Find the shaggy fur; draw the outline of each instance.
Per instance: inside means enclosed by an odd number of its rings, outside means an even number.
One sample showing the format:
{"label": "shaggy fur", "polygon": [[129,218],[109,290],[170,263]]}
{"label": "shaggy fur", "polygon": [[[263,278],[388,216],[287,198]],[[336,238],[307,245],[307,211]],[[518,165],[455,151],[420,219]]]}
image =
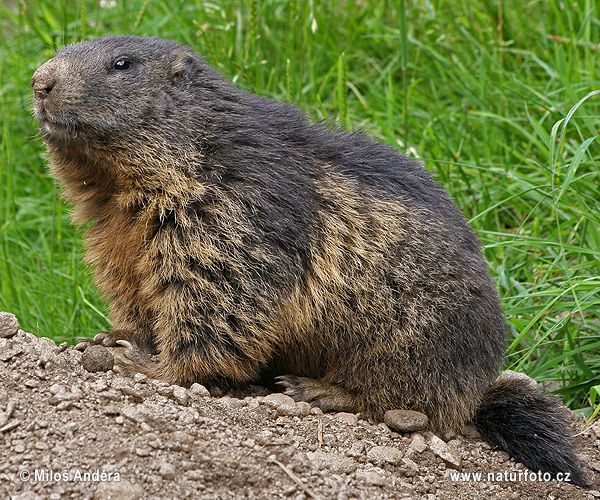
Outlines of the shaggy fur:
{"label": "shaggy fur", "polygon": [[[505,347],[505,321],[477,239],[450,198],[418,163],[358,133],[349,134],[322,124],[311,124],[297,108],[240,91],[182,45],[160,39],[112,36],[65,47],[33,75],[34,107],[50,155],[52,172],[75,207],[74,222],[91,224],[87,230],[87,261],[94,265],[97,285],[109,303],[114,331],[98,335],[94,341],[123,347],[133,369],[176,384],[211,383],[223,377],[241,382],[277,375],[289,394],[327,409],[359,411],[379,420],[389,408],[417,409],[429,416],[432,429],[458,428],[471,419],[498,374]],[[159,352],[159,363],[151,362],[150,352]],[[518,413],[527,420],[527,409]]]}

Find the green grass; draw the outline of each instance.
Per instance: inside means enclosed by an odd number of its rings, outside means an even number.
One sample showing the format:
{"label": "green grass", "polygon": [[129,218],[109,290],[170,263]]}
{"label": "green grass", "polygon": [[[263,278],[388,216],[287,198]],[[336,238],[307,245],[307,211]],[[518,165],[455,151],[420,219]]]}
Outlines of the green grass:
{"label": "green grass", "polygon": [[600,8],[594,0],[563,2],[556,0],[481,0],[448,2],[443,0],[371,0],[335,2],[285,0],[221,1],[217,2],[152,0],[104,1],[25,0],[0,3],[0,307],[15,313],[26,330],[68,341],[109,327],[87,270],[81,265],[81,236],[68,222],[68,212],[46,170],[44,150],[31,115],[29,79],[36,68],[64,44],[110,33],[155,34],[191,45],[224,74],[245,89],[299,105],[315,118],[337,118],[350,129],[361,129],[404,152],[420,156],[467,215],[485,247],[485,254],[502,296],[511,336],[506,366],[524,371],[561,393],[569,405],[590,415],[600,389],[600,117],[599,72]]}

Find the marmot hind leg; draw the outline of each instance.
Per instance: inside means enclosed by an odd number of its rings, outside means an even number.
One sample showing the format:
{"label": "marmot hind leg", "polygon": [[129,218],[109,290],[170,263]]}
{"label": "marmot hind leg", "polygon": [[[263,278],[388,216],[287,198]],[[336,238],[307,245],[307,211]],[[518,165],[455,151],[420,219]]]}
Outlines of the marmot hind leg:
{"label": "marmot hind leg", "polygon": [[340,411],[356,413],[362,410],[360,403],[359,395],[353,393],[338,385],[327,382],[321,379],[314,379],[288,375],[276,377],[276,383],[286,388],[284,393],[290,396],[297,401],[306,401],[324,411]]}

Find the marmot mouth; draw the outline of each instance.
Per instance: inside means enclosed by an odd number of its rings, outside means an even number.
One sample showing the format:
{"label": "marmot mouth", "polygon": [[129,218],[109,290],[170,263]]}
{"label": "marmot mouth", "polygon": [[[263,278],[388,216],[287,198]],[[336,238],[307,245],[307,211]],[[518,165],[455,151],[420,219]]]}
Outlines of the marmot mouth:
{"label": "marmot mouth", "polygon": [[71,142],[77,139],[81,132],[78,127],[71,124],[65,124],[50,117],[46,114],[45,116],[39,118],[40,131],[45,140],[52,141]]}

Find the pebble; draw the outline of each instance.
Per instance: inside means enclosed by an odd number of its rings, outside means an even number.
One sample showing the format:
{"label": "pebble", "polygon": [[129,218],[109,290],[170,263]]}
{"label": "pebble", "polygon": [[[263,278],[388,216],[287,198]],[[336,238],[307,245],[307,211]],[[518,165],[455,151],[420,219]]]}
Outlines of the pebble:
{"label": "pebble", "polygon": [[306,408],[298,406],[293,398],[287,395],[280,393],[274,393],[264,397],[263,404],[268,407],[276,410],[279,415],[286,416],[301,416],[306,415]]}
{"label": "pebble", "polygon": [[171,435],[174,441],[177,441],[178,443],[191,445],[195,441],[194,437],[187,433],[182,431],[176,430],[178,431],[174,431]]}
{"label": "pebble", "polygon": [[268,406],[272,408],[276,408],[282,405],[295,405],[295,400],[291,397],[287,395],[280,393],[274,393],[268,395],[264,397],[263,402],[266,406]]}
{"label": "pebble", "polygon": [[209,397],[210,393],[206,387],[198,383],[193,383],[190,388],[189,391],[190,395],[194,397]]}
{"label": "pebble", "polygon": [[356,479],[360,481],[364,481],[367,485],[372,486],[385,486],[386,482],[384,478],[378,472],[374,471],[358,471],[356,474]]}
{"label": "pebble", "polygon": [[462,465],[462,457],[454,450],[450,447],[441,439],[431,433],[427,443],[432,452],[443,460],[449,468],[450,467],[459,471]]}
{"label": "pebble", "polygon": [[148,378],[145,374],[139,373],[135,373],[135,374],[133,378],[135,383],[146,383],[148,379]]}
{"label": "pebble", "polygon": [[131,397],[133,401],[139,403],[143,402],[145,397],[145,393],[134,388],[128,387],[122,387],[120,390],[123,395]]}
{"label": "pebble", "polygon": [[344,473],[349,474],[353,472],[357,469],[357,464],[350,458],[332,453],[325,452],[320,450],[313,452],[307,452],[308,459],[319,469],[329,469],[331,473],[336,474]]}
{"label": "pebble", "polygon": [[143,422],[145,420],[145,416],[143,412],[139,408],[132,406],[123,405],[120,411],[121,415],[126,418],[134,422],[139,423]]}
{"label": "pebble", "polygon": [[417,453],[421,453],[427,449],[427,445],[423,436],[418,433],[414,435],[412,440],[409,446],[406,454],[409,456],[416,452]]}
{"label": "pebble", "polygon": [[418,472],[419,468],[417,464],[412,460],[406,457],[402,459],[402,464],[409,470],[414,472]]}
{"label": "pebble", "polygon": [[73,402],[68,400],[63,400],[65,401],[60,401],[56,406],[57,410],[63,411],[72,409],[73,405]]}
{"label": "pebble", "polygon": [[150,448],[146,446],[139,446],[141,447],[137,447],[135,451],[138,456],[142,457],[146,457],[150,456],[151,452],[151,448]]}
{"label": "pebble", "polygon": [[12,337],[17,334],[19,328],[19,324],[16,316],[10,313],[6,312],[0,312],[0,338],[8,338]]}
{"label": "pebble", "polygon": [[185,387],[177,386],[173,386],[172,395],[174,400],[178,403],[183,406],[188,406],[189,396],[188,391]]}
{"label": "pebble", "polygon": [[171,464],[167,462],[161,462],[160,465],[158,473],[163,479],[171,480],[175,478],[177,472],[175,467]]}
{"label": "pebble", "polygon": [[358,423],[358,419],[356,415],[351,413],[342,412],[335,414],[334,418],[339,421],[347,423],[351,425],[357,425]]}
{"label": "pebble", "polygon": [[428,418],[425,414],[412,410],[388,410],[384,416],[384,421],[386,425],[395,431],[404,433],[421,431],[427,427],[428,423]]}
{"label": "pebble", "polygon": [[105,372],[112,369],[114,365],[114,355],[109,349],[101,345],[91,345],[86,348],[82,356],[82,366],[89,372]]}
{"label": "pebble", "polygon": [[376,465],[386,465],[384,464],[398,465],[402,462],[403,454],[399,449],[389,446],[373,446],[367,453],[367,459],[372,463]]}
{"label": "pebble", "polygon": [[39,365],[44,368],[53,358],[59,351],[57,346],[55,342],[51,339],[47,337],[41,337],[35,339],[35,348],[38,355]]}

